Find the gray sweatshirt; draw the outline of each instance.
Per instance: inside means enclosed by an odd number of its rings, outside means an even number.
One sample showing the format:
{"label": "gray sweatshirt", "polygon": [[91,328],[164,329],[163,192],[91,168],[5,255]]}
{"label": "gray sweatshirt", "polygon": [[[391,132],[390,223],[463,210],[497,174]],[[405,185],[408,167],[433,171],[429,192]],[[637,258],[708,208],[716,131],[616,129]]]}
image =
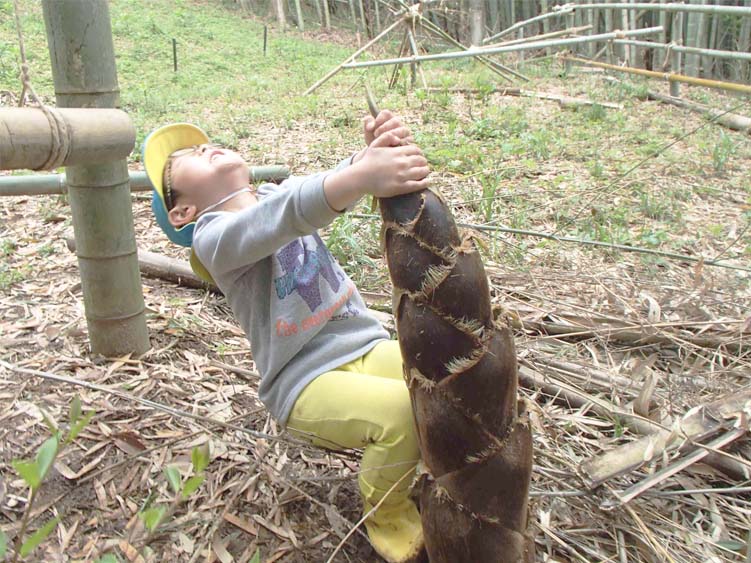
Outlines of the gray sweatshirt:
{"label": "gray sweatshirt", "polygon": [[[258,187],[259,203],[237,212],[211,212],[199,217],[194,231],[193,249],[226,298],[250,342],[254,359],[262,378],[259,389],[259,398],[279,422],[284,425],[300,393],[317,376],[363,355],[389,335],[368,311],[354,284],[327,249],[317,232],[340,214],[328,205],[323,189],[323,181],[330,171],[309,176],[291,177],[280,185],[264,184]],[[335,169],[340,170],[350,164],[348,158]]]}

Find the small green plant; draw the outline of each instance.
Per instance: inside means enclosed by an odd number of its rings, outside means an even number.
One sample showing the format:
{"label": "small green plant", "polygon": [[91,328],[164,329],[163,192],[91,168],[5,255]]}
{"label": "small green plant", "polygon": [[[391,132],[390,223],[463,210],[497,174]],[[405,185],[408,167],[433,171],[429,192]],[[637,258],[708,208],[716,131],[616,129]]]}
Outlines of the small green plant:
{"label": "small green plant", "polygon": [[586,118],[590,121],[596,122],[605,120],[607,116],[606,110],[604,106],[598,103],[594,103],[586,108],[584,113],[585,113]]}
{"label": "small green plant", "polygon": [[198,490],[205,480],[204,472],[210,461],[210,453],[209,443],[193,448],[191,453],[192,475],[184,480],[176,466],[167,466],[164,470],[164,474],[174,494],[172,502],[168,505],[162,504],[151,507],[148,502],[139,514],[148,533],[147,537],[144,543],[148,543],[148,539],[156,532],[159,527],[169,519],[180,505]]}
{"label": "small green plant", "polygon": [[[56,527],[61,517],[60,515],[47,521],[32,534],[24,539],[38,493],[56,459],[63,448],[73,442],[95,414],[93,411],[83,413],[79,396],[75,396],[71,403],[69,414],[69,428],[65,437],[53,419],[43,412],[44,421],[52,435],[39,448],[33,460],[15,460],[11,463],[16,472],[28,486],[30,490],[29,499],[21,521],[20,527],[14,546],[14,562],[18,561],[19,557],[25,557],[32,553],[49,535]],[[5,542],[3,538],[0,542],[0,550],[5,549]]]}
{"label": "small green plant", "polygon": [[597,158],[589,163],[589,171],[592,177],[592,178],[599,179],[604,176],[604,168],[601,161]]}
{"label": "small green plant", "polygon": [[728,163],[732,158],[735,155],[736,147],[729,135],[722,130],[719,137],[712,150],[712,160],[714,169],[717,174],[722,174],[726,169]]}

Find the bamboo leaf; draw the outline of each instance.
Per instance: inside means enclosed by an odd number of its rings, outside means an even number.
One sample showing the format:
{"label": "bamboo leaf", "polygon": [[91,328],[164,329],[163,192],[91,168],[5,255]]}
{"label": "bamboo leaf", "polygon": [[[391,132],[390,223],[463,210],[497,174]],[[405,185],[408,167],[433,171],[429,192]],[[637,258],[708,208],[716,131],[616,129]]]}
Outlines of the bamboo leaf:
{"label": "bamboo leaf", "polygon": [[249,563],[260,563],[260,549],[258,549],[253,556]]}
{"label": "bamboo leaf", "polygon": [[57,516],[46,523],[26,540],[22,545],[18,553],[23,557],[28,555],[41,544],[44,540],[56,527],[61,517]]}
{"label": "bamboo leaf", "polygon": [[178,470],[175,466],[168,466],[164,468],[164,472],[171,487],[176,494],[180,492],[182,485],[182,480],[180,474]]}
{"label": "bamboo leaf", "polygon": [[194,471],[197,473],[203,471],[208,465],[210,461],[210,450],[209,443],[207,442],[192,449],[191,458]]}
{"label": "bamboo leaf", "polygon": [[69,422],[71,426],[75,425],[81,415],[81,403],[79,395],[76,394],[73,399],[71,403],[69,417]]}
{"label": "bamboo leaf", "polygon": [[19,475],[32,489],[36,489],[39,487],[41,480],[40,478],[38,464],[34,461],[14,460],[12,464],[14,468]]}
{"label": "bamboo leaf", "polygon": [[0,560],[4,558],[7,551],[7,537],[4,532],[0,529]]}
{"label": "bamboo leaf", "polygon": [[53,436],[44,442],[37,453],[36,458],[40,482],[44,480],[57,455],[59,442],[57,436]]}
{"label": "bamboo leaf", "polygon": [[89,422],[94,415],[94,411],[90,411],[85,413],[82,418],[79,418],[75,424],[71,425],[68,435],[66,439],[66,443],[71,443],[85,427]]}
{"label": "bamboo leaf", "polygon": [[194,475],[188,479],[185,483],[182,491],[182,495],[183,499],[186,499],[198,489],[205,480],[205,475]]}
{"label": "bamboo leaf", "polygon": [[143,520],[144,524],[149,531],[152,532],[160,525],[163,517],[167,510],[166,506],[154,506],[139,514],[139,517]]}
{"label": "bamboo leaf", "polygon": [[56,422],[44,409],[41,408],[39,409],[45,424],[53,435],[57,435],[60,431]]}
{"label": "bamboo leaf", "polygon": [[120,560],[115,554],[110,553],[106,554],[102,557],[98,559],[97,559],[95,563],[120,563]]}

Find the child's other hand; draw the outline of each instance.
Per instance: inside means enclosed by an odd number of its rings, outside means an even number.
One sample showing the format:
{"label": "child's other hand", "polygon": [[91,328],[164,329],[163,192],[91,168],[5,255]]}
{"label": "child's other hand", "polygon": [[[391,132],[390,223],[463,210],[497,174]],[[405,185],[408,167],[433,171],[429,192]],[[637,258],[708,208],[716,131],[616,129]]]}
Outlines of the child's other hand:
{"label": "child's other hand", "polygon": [[361,160],[357,165],[362,173],[366,192],[377,197],[391,197],[424,189],[429,185],[427,177],[430,172],[427,161],[419,147],[414,144],[401,145],[401,137],[392,130],[379,135],[365,151]]}
{"label": "child's other hand", "polygon": [[414,141],[412,134],[408,127],[404,125],[399,117],[394,115],[390,110],[381,110],[375,119],[369,115],[363,119],[363,123],[364,139],[367,146],[370,146],[374,140],[386,133],[392,133],[396,136],[398,140],[397,144],[406,144]]}

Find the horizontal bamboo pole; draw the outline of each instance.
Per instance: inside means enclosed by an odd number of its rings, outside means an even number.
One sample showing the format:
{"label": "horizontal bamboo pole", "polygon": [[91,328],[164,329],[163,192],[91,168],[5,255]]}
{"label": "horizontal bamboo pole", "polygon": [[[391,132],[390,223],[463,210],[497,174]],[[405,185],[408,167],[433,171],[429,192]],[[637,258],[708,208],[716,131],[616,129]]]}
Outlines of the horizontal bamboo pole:
{"label": "horizontal bamboo pole", "polygon": [[[32,196],[58,194],[67,193],[66,174],[47,174],[45,175],[10,176],[0,176],[0,196]],[[290,175],[287,167],[276,165],[268,165],[266,166],[255,166],[249,167],[249,178],[251,182],[269,181],[273,182],[285,179]],[[131,192],[138,192],[148,191],[152,189],[152,185],[144,171],[130,171],[129,175]]]}
{"label": "horizontal bamboo pole", "polygon": [[51,108],[63,122],[54,126],[40,108],[0,108],[0,170],[31,169],[41,169],[56,151],[62,150],[64,156],[58,165],[96,164],[126,158],[131,152],[135,143],[135,130],[128,115],[119,109]]}
{"label": "horizontal bamboo pole", "polygon": [[359,68],[400,64],[407,64],[418,62],[440,60],[447,60],[470,57],[541,49],[549,47],[564,47],[592,42],[609,40],[619,37],[632,37],[649,35],[663,31],[661,26],[624,31],[618,31],[594,35],[573,38],[548,40],[489,48],[471,48],[465,51],[433,54],[429,55],[394,58],[343,64],[342,68]]}
{"label": "horizontal bamboo pole", "polygon": [[662,79],[672,82],[677,82],[724,90],[751,94],[751,85],[705,79],[672,73],[660,72],[621,66],[604,63],[564,55],[563,60],[568,60],[589,66],[649,77]]}
{"label": "horizontal bamboo pole", "polygon": [[690,13],[698,13],[722,15],[751,16],[751,7],[735,6],[708,5],[673,3],[659,4],[661,3],[637,3],[618,2],[614,3],[601,3],[568,5],[565,7],[575,10],[620,9],[658,11]]}
{"label": "horizontal bamboo pole", "polygon": [[751,53],[735,51],[731,51],[690,47],[672,44],[657,43],[645,41],[615,39],[612,43],[623,45],[631,45],[650,48],[665,49],[669,49],[673,51],[684,53],[692,53],[719,58],[751,61]]}
{"label": "horizontal bamboo pole", "polygon": [[570,28],[538,35],[516,39],[503,41],[499,43],[485,45],[484,48],[488,48],[500,46],[514,45],[534,41],[557,38],[568,35],[575,35],[582,32],[591,30],[593,26],[591,25],[585,25],[583,26]]}

